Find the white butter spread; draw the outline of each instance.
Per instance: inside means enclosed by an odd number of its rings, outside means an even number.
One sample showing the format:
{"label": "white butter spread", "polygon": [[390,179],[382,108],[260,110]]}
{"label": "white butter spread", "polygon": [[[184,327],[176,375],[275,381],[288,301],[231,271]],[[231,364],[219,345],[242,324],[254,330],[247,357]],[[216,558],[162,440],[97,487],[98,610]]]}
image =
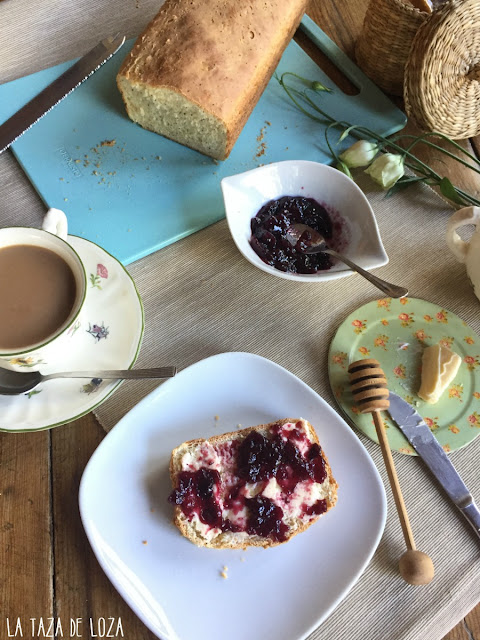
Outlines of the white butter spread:
{"label": "white butter spread", "polygon": [[461,364],[461,360],[460,356],[446,347],[436,344],[425,348],[422,358],[421,386],[418,392],[419,397],[431,404],[435,404],[455,377]]}

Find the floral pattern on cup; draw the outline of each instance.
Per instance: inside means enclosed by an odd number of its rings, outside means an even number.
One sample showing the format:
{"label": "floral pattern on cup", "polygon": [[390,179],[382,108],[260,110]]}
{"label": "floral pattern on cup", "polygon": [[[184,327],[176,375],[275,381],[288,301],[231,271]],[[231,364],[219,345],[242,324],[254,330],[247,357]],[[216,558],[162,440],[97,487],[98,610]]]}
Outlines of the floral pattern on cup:
{"label": "floral pattern on cup", "polygon": [[100,387],[100,386],[103,381],[101,378],[93,378],[87,383],[82,385],[80,389],[81,393],[85,393],[89,395],[93,393],[96,393]]}
{"label": "floral pattern on cup", "polygon": [[101,283],[103,279],[107,280],[109,275],[108,270],[106,266],[100,263],[97,266],[96,273],[90,273],[90,283],[92,288],[97,288],[101,290],[102,288]]}
{"label": "floral pattern on cup", "polygon": [[70,337],[73,337],[78,330],[81,326],[81,322],[80,320],[76,320],[68,330],[67,333]]}
{"label": "floral pattern on cup", "polygon": [[109,328],[105,326],[103,321],[101,325],[97,324],[93,324],[89,323],[89,328],[85,331],[93,336],[97,343],[104,339],[108,338],[109,332]]}
{"label": "floral pattern on cup", "polygon": [[13,357],[4,361],[8,362],[8,364],[24,368],[30,368],[36,366],[40,364],[46,364],[43,359],[44,358],[38,357],[28,356],[26,357]]}

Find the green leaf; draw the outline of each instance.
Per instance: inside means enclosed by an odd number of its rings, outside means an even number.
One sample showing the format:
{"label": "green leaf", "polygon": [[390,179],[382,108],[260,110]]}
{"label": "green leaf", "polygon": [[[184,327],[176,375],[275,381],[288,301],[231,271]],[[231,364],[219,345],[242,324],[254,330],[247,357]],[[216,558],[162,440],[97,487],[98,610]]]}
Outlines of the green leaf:
{"label": "green leaf", "polygon": [[311,89],[315,91],[319,91],[332,92],[332,89],[329,88],[324,85],[318,81],[313,81],[311,84]]}
{"label": "green leaf", "polygon": [[465,204],[465,202],[458,193],[456,189],[448,178],[444,176],[441,180],[439,184],[441,192],[444,196],[453,202],[460,204]]}
{"label": "green leaf", "polygon": [[396,193],[416,183],[426,181],[426,177],[404,176],[394,184],[385,194],[385,198],[389,198]]}
{"label": "green leaf", "polygon": [[339,139],[338,143],[342,142],[351,132],[353,130],[357,128],[357,125],[351,125],[344,130]]}

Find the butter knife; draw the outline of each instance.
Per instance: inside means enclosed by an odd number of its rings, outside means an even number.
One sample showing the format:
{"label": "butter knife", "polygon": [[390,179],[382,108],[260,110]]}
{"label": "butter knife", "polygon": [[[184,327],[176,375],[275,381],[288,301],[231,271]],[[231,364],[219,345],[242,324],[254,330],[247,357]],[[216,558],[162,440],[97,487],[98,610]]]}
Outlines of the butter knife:
{"label": "butter knife", "polygon": [[449,497],[474,529],[480,539],[480,511],[476,505],[470,492],[453,465],[424,420],[413,407],[397,394],[390,392],[389,397],[390,405],[388,411],[397,425],[418,454],[441,485]]}
{"label": "butter knife", "polygon": [[19,110],[0,126],[0,154],[6,149],[42,117],[85,80],[118,51],[125,41],[125,37],[118,34],[102,41],[70,67],[61,75]]}

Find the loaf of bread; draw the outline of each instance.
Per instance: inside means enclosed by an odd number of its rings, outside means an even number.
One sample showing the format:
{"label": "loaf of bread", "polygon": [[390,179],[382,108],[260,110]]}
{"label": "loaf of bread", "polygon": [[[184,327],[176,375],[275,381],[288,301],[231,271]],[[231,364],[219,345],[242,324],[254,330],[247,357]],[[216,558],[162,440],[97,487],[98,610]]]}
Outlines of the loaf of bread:
{"label": "loaf of bread", "polygon": [[140,36],[119,70],[117,82],[130,118],[144,127],[219,160],[227,157],[277,65],[283,52],[298,26],[307,5],[307,0],[166,0],[160,11]]}
{"label": "loaf of bread", "polygon": [[174,506],[174,523],[183,535],[198,546],[222,549],[244,549],[249,546],[271,547],[285,542],[306,529],[336,504],[337,486],[327,459],[320,446],[314,429],[308,421],[300,418],[282,420],[216,436],[209,439],[198,439],[183,443],[171,452],[170,473],[173,489],[168,499]]}

